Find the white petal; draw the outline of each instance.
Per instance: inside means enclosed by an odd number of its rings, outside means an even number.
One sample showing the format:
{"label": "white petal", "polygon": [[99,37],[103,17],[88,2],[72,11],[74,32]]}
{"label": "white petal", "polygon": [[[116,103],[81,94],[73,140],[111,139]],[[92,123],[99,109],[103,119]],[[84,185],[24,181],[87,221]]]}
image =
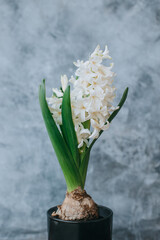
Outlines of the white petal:
{"label": "white petal", "polygon": [[81,140],[80,144],[79,142],[78,148],[81,148],[83,145],[83,140]]}
{"label": "white petal", "polygon": [[110,111],[114,111],[119,109],[119,106],[115,107],[113,106],[108,110]]}
{"label": "white petal", "polygon": [[80,134],[86,134],[90,135],[90,133],[89,129],[82,129],[80,132]]}
{"label": "white petal", "polygon": [[65,92],[66,89],[68,84],[68,79],[66,75],[62,75],[64,76],[61,76],[61,83],[63,92]]}
{"label": "white petal", "polygon": [[108,47],[106,44],[105,49],[103,53],[104,58],[113,59],[109,56],[109,52]]}
{"label": "white petal", "polygon": [[84,143],[86,143],[87,147],[89,147],[89,141],[87,139],[83,139]]}
{"label": "white petal", "polygon": [[96,127],[93,132],[90,136],[89,138],[97,139],[99,136],[99,131]]}
{"label": "white petal", "polygon": [[62,97],[63,95],[63,93],[59,90],[57,88],[53,88],[52,90],[56,95],[58,97]]}
{"label": "white petal", "polygon": [[104,126],[100,129],[104,130],[107,130],[108,129],[110,124],[109,125],[109,121],[107,121],[105,125],[104,123]]}

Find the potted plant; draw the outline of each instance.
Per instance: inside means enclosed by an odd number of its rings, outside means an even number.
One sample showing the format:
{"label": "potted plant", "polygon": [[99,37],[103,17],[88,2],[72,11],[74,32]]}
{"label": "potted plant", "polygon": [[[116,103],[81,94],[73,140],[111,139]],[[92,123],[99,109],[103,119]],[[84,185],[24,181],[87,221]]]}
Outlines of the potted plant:
{"label": "potted plant", "polygon": [[[44,79],[39,89],[39,100],[44,121],[53,147],[63,172],[66,181],[67,189],[67,193],[62,205],[56,206],[48,210],[47,214],[48,224],[48,240],[62,240],[60,239],[75,240],[112,240],[112,220],[113,212],[108,208],[97,205],[84,189],[86,178],[90,154],[93,145],[103,132],[109,128],[111,122],[120,110],[127,98],[128,88],[126,88],[120,101],[117,107],[112,106],[115,95],[115,88],[112,84],[116,73],[112,72],[113,63],[108,66],[102,65],[103,59],[111,59],[107,46],[104,51],[100,50],[99,44],[90,56],[88,61],[78,61],[74,63],[77,68],[75,75],[68,80],[67,75],[61,76],[61,85],[60,89],[53,89],[53,94],[50,98],[46,98],[45,83]],[[69,81],[74,86],[70,92]]]}

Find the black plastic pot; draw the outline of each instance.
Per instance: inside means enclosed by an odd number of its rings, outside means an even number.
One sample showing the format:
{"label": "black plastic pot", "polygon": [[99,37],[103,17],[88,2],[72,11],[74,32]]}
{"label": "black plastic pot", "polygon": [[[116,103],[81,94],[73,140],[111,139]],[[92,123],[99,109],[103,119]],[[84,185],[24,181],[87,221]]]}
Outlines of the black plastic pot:
{"label": "black plastic pot", "polygon": [[57,206],[52,208],[47,211],[48,231],[48,240],[112,240],[112,222],[113,214],[112,210],[106,207],[102,206],[98,206],[99,210],[99,214],[100,218],[95,220],[81,221],[66,221],[59,219],[55,217],[51,217],[52,212],[57,210]]}

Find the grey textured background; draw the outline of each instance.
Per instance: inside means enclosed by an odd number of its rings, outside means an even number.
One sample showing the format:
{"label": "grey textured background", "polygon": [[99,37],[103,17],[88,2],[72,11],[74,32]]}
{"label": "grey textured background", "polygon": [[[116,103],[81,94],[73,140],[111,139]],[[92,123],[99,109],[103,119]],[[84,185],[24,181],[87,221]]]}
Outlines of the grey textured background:
{"label": "grey textured background", "polygon": [[66,188],[63,176],[57,161],[43,123],[38,100],[38,87],[42,78],[46,77],[47,95],[51,96],[51,87],[59,87],[60,75],[66,73],[69,77],[75,69],[72,62],[78,59],[87,59],[88,55],[92,52],[98,43],[103,47],[107,43],[115,65],[114,69],[117,74],[115,82],[117,89],[117,102],[126,86],[130,87],[129,97],[124,107],[108,131],[103,134],[93,149],[88,174],[86,188],[96,202],[112,208],[114,212],[114,240],[160,240],[160,234],[160,2],[155,0],[123,0],[91,0],[72,1],[62,0],[0,0],[0,240],[21,240],[46,239],[46,209],[61,203],[64,197]]}

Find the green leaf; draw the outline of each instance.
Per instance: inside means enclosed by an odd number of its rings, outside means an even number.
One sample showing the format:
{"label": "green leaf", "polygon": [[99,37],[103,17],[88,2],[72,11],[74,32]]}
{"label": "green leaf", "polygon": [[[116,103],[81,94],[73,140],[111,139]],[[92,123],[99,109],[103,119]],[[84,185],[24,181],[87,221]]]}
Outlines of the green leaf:
{"label": "green leaf", "polygon": [[78,143],[76,134],[73,121],[72,118],[72,114],[70,98],[70,86],[68,86],[65,91],[64,96],[63,94],[62,109],[62,116],[63,134],[64,138],[66,141],[72,154],[74,160],[77,166],[78,168],[80,164],[80,159],[78,147]]}
{"label": "green leaf", "polygon": [[69,192],[73,190],[79,186],[82,186],[81,176],[80,175],[79,170],[76,165],[70,152],[56,124],[48,107],[46,100],[45,84],[45,80],[43,80],[42,83],[39,88],[39,100],[42,113],[45,124],[53,147],[63,172],[66,181],[67,187],[67,189]]}

